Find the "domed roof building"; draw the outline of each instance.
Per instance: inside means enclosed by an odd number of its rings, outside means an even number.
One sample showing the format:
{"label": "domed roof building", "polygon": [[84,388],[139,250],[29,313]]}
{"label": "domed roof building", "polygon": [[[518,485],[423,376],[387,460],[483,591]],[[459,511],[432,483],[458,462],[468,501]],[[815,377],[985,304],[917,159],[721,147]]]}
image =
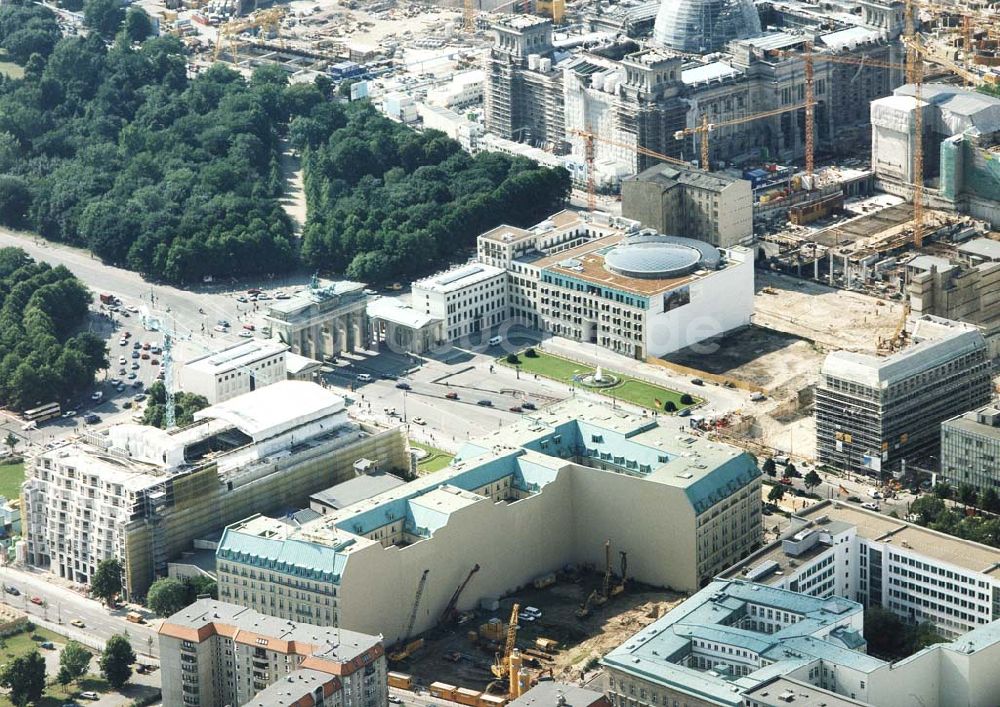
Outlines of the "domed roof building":
{"label": "domed roof building", "polygon": [[655,22],[653,36],[657,43],[667,48],[690,53],[704,53],[721,50],[730,40],[750,37],[761,33],[761,24],[752,0],[662,0]]}

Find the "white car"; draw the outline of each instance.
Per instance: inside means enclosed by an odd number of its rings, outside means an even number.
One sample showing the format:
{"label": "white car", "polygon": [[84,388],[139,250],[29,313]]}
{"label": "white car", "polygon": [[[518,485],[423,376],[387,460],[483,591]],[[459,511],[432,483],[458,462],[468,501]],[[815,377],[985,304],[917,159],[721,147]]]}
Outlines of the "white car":
{"label": "white car", "polygon": [[861,504],[863,508],[870,510],[876,511],[880,510],[878,504],[871,502],[866,502]]}
{"label": "white car", "polygon": [[103,398],[103,392],[99,391],[95,391],[91,396],[91,400],[97,402],[101,401]]}
{"label": "white car", "polygon": [[119,364],[123,366],[126,365],[127,361],[125,357],[120,355],[119,360]]}
{"label": "white car", "polygon": [[123,338],[119,340],[119,345],[123,347],[128,345],[128,343],[127,339]]}
{"label": "white car", "polygon": [[239,337],[244,338],[253,338],[253,333],[249,331],[245,330],[242,330],[238,335]]}
{"label": "white car", "polygon": [[415,417],[413,418],[412,419],[412,423],[418,425],[422,425],[420,426],[426,425],[426,421],[421,417]]}

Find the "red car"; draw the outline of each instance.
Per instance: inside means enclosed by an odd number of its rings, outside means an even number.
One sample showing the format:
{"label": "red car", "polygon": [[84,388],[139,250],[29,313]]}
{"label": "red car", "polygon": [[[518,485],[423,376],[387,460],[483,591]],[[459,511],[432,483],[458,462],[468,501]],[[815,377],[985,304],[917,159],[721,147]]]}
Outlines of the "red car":
{"label": "red car", "polygon": [[445,397],[451,400],[455,400],[459,399],[459,397],[457,393],[452,391],[453,392],[448,392]]}
{"label": "red car", "polygon": [[39,605],[43,605],[44,601],[41,597],[37,596],[33,596],[30,600],[33,604]]}
{"label": "red car", "polygon": [[243,325],[243,329],[250,331],[255,331],[255,325],[247,323]]}

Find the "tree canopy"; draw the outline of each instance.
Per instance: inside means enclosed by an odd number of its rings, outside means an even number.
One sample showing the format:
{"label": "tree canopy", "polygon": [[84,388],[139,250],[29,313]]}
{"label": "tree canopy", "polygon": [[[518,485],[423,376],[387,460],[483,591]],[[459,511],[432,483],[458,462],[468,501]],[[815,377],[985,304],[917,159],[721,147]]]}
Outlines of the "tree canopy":
{"label": "tree canopy", "polygon": [[35,650],[17,657],[4,664],[0,672],[0,685],[9,689],[11,702],[16,705],[21,706],[38,700],[41,696],[45,687],[46,668],[45,659]]}
{"label": "tree canopy", "polygon": [[110,604],[122,590],[121,577],[122,567],[119,560],[111,558],[100,561],[91,580],[91,591],[95,597],[100,599],[106,604]]}
{"label": "tree canopy", "polygon": [[[86,247],[106,262],[126,267],[149,277],[182,284],[234,273],[249,276],[289,271],[303,260],[308,267],[377,283],[424,273],[453,261],[458,251],[474,245],[475,236],[504,222],[523,227],[539,221],[563,204],[571,186],[567,170],[541,167],[527,159],[494,153],[466,154],[455,141],[434,130],[419,133],[380,116],[367,101],[344,105],[330,101],[328,80],[290,86],[285,71],[272,65],[257,68],[249,80],[219,64],[188,79],[183,44],[174,36],[148,38],[148,17],[136,7],[125,11],[117,0],[85,0],[84,13],[89,35],[60,37],[53,12],[22,0],[0,6],[0,46],[25,67],[24,79],[0,78],[0,224],[34,230],[48,239]],[[285,135],[302,154],[308,214],[300,255],[296,250],[291,222],[278,200],[285,188],[279,160]]]}
{"label": "tree canopy", "polygon": [[147,594],[147,606],[161,617],[168,617],[194,602],[201,595],[208,595],[213,598],[217,598],[217,586],[215,581],[208,577],[186,577],[180,580],[168,577],[156,580],[151,586]]}
{"label": "tree canopy", "polygon": [[[134,45],[149,29],[148,17],[137,8],[125,13],[117,0],[87,0],[85,11],[88,24],[96,30],[86,37],[70,36],[60,39],[53,14],[41,6],[16,4],[0,7],[0,43],[14,59],[27,64],[25,78],[0,80],[0,224],[34,230],[48,239],[87,247],[104,261],[136,270],[150,277],[182,283],[221,273],[261,274],[288,270],[295,262],[291,224],[276,198],[282,187],[279,168],[279,130],[286,119],[285,101],[303,103],[303,92],[321,100],[318,88],[287,87],[287,78],[265,71],[250,81],[218,64],[191,81],[187,77],[183,45],[174,37],[156,37]],[[124,23],[124,28],[110,48],[103,37],[113,36]]]}
{"label": "tree canopy", "polygon": [[571,185],[567,171],[540,167],[529,160],[493,153],[466,154],[455,141],[434,130],[417,133],[381,116],[368,103],[360,102],[343,107],[326,103],[313,107],[309,114],[292,119],[289,138],[304,154],[305,186],[310,219],[304,231],[303,259],[312,268],[346,273],[349,278],[379,283],[421,274],[454,260],[456,251],[474,246],[477,235],[504,222],[519,226],[533,225],[562,205]]}
{"label": "tree canopy", "polygon": [[67,684],[81,677],[86,673],[93,655],[82,645],[75,641],[69,640],[60,655],[59,663],[60,667],[58,672],[57,679],[61,684]]}
{"label": "tree canopy", "polygon": [[53,401],[60,401],[91,385],[96,371],[107,366],[107,351],[104,342],[92,333],[77,333],[87,314],[91,293],[64,267],[35,262],[21,249],[3,247],[0,251],[0,404],[21,410]]}
{"label": "tree canopy", "polygon": [[105,678],[114,689],[119,689],[127,683],[132,673],[132,665],[137,659],[127,635],[117,634],[109,638],[99,661],[101,670]]}
{"label": "tree canopy", "polygon": [[[166,389],[162,382],[156,381],[149,387],[147,405],[143,414],[142,424],[158,427],[162,429],[166,427]],[[175,403],[175,424],[180,427],[190,424],[194,421],[194,413],[208,406],[208,401],[204,396],[183,392],[177,392],[174,397]]]}

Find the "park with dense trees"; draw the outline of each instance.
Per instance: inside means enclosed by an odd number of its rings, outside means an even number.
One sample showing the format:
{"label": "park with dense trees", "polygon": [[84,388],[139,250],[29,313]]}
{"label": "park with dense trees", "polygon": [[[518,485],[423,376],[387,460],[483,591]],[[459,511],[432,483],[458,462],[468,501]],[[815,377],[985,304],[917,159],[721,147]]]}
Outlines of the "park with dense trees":
{"label": "park with dense trees", "polygon": [[473,248],[477,235],[504,222],[517,226],[533,225],[561,206],[569,194],[570,182],[568,172],[540,167],[528,160],[495,153],[466,154],[455,141],[436,131],[417,133],[383,117],[367,102],[344,106],[326,103],[314,107],[310,114],[292,119],[289,138],[303,154],[309,219],[304,235],[302,258],[311,267],[336,271],[363,282],[384,282],[425,273],[454,261],[458,249]]}
{"label": "park with dense trees", "polygon": [[64,266],[53,267],[35,261],[19,248],[1,248],[0,253],[0,405],[20,410],[55,401],[60,401],[89,387],[97,370],[107,367],[107,349],[103,340],[88,332],[78,332],[87,315],[91,294]]}
{"label": "park with dense trees", "polygon": [[[189,285],[210,276],[250,276],[284,272],[304,263],[312,269],[378,283],[420,275],[450,262],[481,232],[506,221],[521,226],[536,222],[561,205],[570,190],[568,172],[540,167],[526,159],[497,154],[468,155],[441,132],[418,133],[382,117],[368,103],[342,104],[331,96],[329,81],[290,85],[285,71],[275,66],[258,67],[249,80],[219,64],[189,79],[184,48],[175,36],[147,38],[149,20],[111,0],[86,0],[83,5],[87,35],[61,37],[54,13],[27,0],[12,0],[0,7],[0,48],[26,71],[22,79],[0,76],[0,225],[34,231],[47,239],[87,248],[104,261],[134,270],[151,279]],[[286,135],[303,156],[308,213],[300,254],[292,223],[278,201],[285,187],[280,158]]]}

